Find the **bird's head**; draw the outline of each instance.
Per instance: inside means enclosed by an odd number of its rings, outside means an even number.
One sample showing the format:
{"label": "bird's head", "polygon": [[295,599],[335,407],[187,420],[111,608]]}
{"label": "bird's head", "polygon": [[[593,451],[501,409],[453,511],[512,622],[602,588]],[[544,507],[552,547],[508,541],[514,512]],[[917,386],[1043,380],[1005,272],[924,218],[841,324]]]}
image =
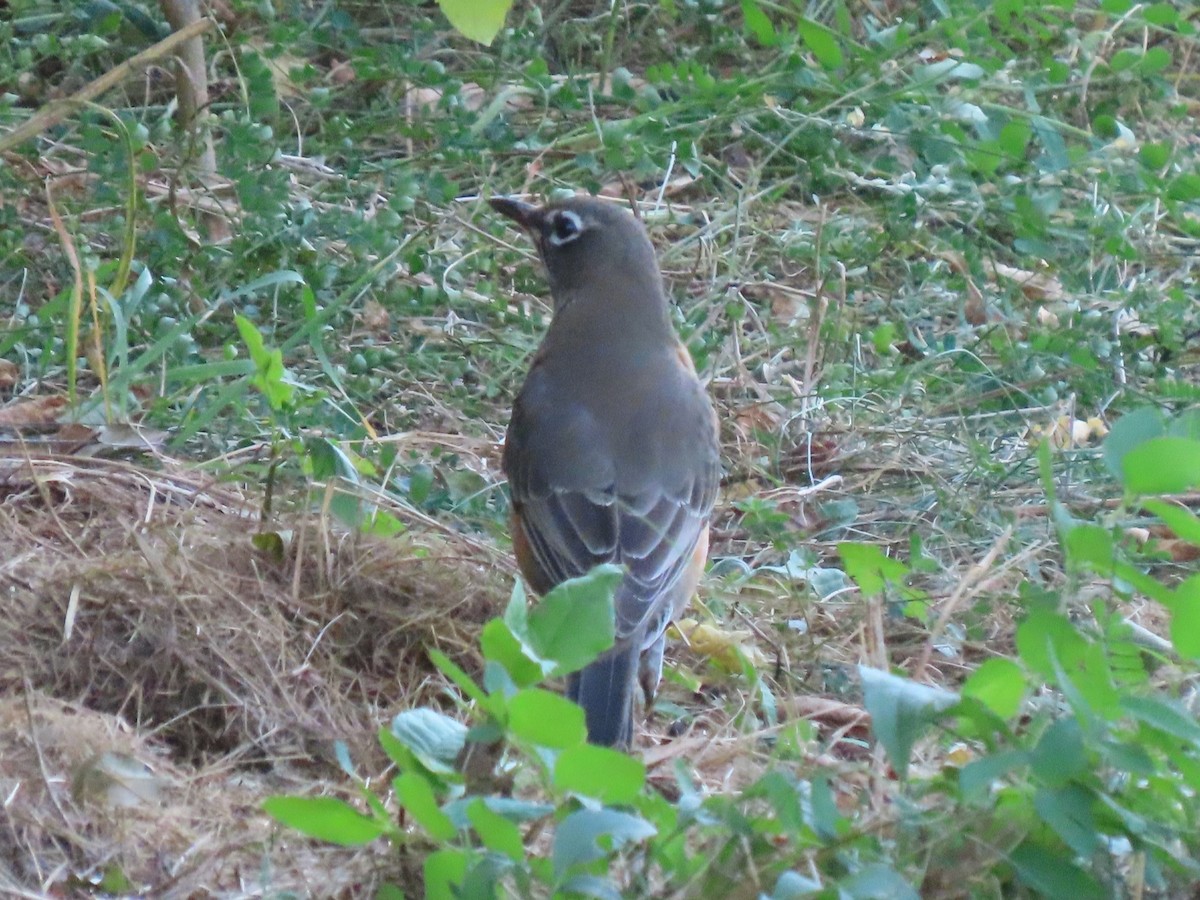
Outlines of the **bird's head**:
{"label": "bird's head", "polygon": [[533,238],[548,273],[556,311],[582,292],[601,291],[620,285],[649,299],[662,297],[661,276],[653,247],[640,222],[627,210],[615,204],[587,197],[577,197],[537,206],[513,198],[497,197],[489,201],[495,209],[521,226]]}

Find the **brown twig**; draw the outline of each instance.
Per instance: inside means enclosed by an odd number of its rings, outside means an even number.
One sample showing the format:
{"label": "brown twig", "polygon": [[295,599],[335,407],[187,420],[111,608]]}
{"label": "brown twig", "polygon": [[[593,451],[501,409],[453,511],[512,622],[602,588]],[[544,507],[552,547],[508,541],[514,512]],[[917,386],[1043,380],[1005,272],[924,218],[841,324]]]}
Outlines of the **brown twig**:
{"label": "brown twig", "polygon": [[[202,181],[213,178],[217,173],[216,154],[211,132],[203,127],[208,111],[209,95],[203,44],[200,34],[196,34],[182,45],[177,56],[176,75],[176,93],[179,103],[179,122],[184,129],[193,131],[200,143],[197,170]],[[180,34],[201,20],[198,0],[160,0],[160,6],[172,27]],[[209,240],[214,243],[222,243],[232,237],[228,220],[223,214],[202,209],[198,215]]]}
{"label": "brown twig", "polygon": [[202,19],[167,37],[100,76],[69,97],[51,102],[0,139],[0,153],[7,151],[61,122],[79,107],[93,100],[123,81],[136,71],[173,53],[185,42],[201,35],[214,26],[210,19]]}

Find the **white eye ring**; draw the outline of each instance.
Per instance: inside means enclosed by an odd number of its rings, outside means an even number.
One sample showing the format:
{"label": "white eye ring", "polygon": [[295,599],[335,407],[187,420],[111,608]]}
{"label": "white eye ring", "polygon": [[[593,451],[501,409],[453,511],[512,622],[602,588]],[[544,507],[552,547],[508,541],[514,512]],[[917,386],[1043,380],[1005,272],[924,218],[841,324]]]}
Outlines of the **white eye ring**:
{"label": "white eye ring", "polygon": [[575,213],[569,210],[561,209],[555,212],[550,221],[551,229],[547,237],[548,242],[553,246],[560,247],[577,239],[583,230],[583,224],[581,218]]}

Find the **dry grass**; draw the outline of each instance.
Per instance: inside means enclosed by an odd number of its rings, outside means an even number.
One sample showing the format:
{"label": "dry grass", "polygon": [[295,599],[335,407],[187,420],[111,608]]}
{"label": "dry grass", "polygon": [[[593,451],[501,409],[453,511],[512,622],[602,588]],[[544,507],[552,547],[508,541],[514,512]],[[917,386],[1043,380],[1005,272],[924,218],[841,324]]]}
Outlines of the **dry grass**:
{"label": "dry grass", "polygon": [[387,540],[350,537],[315,515],[295,516],[280,560],[256,550],[250,539],[258,523],[243,496],[179,470],[151,471],[124,464],[62,457],[0,461],[0,524],[8,545],[0,575],[7,601],[0,629],[0,790],[7,816],[0,843],[0,890],[33,896],[117,867],[135,889],[166,897],[292,889],[328,893],[365,886],[384,867],[395,871],[401,857],[323,847],[277,832],[257,808],[267,794],[322,792],[345,781],[331,762],[333,741],[344,740],[368,773],[383,765],[373,735],[399,709],[436,698],[441,686],[427,661],[426,648],[437,646],[470,671],[479,670],[473,647],[480,623],[495,613],[509,586],[509,576],[454,536],[426,530]]}
{"label": "dry grass", "polygon": [[[513,577],[504,552],[376,496],[412,528],[387,541],[346,534],[315,512],[271,524],[286,549],[279,557],[254,548],[262,491],[225,487],[163,459],[155,470],[81,457],[0,460],[0,525],[10,540],[0,579],[11,602],[0,630],[0,696],[13,743],[0,748],[0,793],[9,798],[0,891],[39,893],[118,867],[133,885],[157,896],[248,895],[270,891],[359,894],[383,878],[410,884],[423,852],[325,847],[276,829],[258,809],[268,794],[326,793],[348,783],[330,755],[334,740],[344,740],[364,773],[384,768],[373,734],[397,711],[427,702],[446,704],[445,684],[427,664],[426,647],[437,646],[474,673],[479,626],[500,611]],[[769,292],[771,321],[753,321],[714,347],[706,364],[722,421],[727,481],[714,523],[713,558],[744,561],[747,577],[713,575],[701,591],[717,623],[752,631],[783,723],[802,717],[818,723],[819,740],[796,765],[830,777],[839,803],[862,812],[864,828],[891,821],[887,765],[871,750],[854,667],[860,663],[919,671],[927,682],[955,686],[983,658],[1012,650],[1012,595],[1031,570],[1041,569],[1050,585],[1062,578],[1040,491],[1029,477],[1029,431],[1057,411],[1037,408],[977,417],[912,415],[904,393],[824,400],[819,392],[829,347],[820,347],[821,322],[844,306],[798,276],[788,290]],[[676,646],[665,696],[693,714],[685,731],[660,714],[646,724],[644,757],[656,787],[670,794],[678,760],[705,791],[734,794],[764,773],[780,730],[742,678],[715,674],[709,658]],[[804,548],[822,565],[837,566],[837,540],[869,541],[904,559],[916,532],[939,565],[918,584],[929,594],[933,630],[851,589],[819,599],[809,583],[780,572],[791,548]],[[448,450],[491,484],[495,442],[477,435],[505,418],[500,408],[482,419],[464,415],[417,373],[407,373],[386,391],[393,404],[420,396],[434,432],[384,427],[408,451]],[[109,778],[110,756],[143,763],[162,787],[125,805],[76,785]],[[971,464],[972,442],[987,440],[1014,471],[1005,482]],[[772,534],[755,527],[738,501],[768,501],[787,520]],[[723,289],[699,271],[686,282],[691,314]],[[1019,519],[1022,532],[1012,538],[996,505],[1042,509]],[[839,527],[826,510],[852,503],[857,513]],[[941,752],[933,749],[914,764],[937,768]],[[753,313],[753,288],[734,297]]]}
{"label": "dry grass", "polygon": [[[619,195],[638,194],[686,328],[719,407],[727,478],[713,528],[713,558],[731,564],[705,581],[698,619],[751,633],[780,723],[740,675],[720,674],[701,650],[674,644],[665,698],[692,714],[677,723],[658,713],[639,737],[655,787],[676,792],[676,762],[707,792],[734,794],[764,773],[787,721],[814,720],[819,738],[785,761],[801,777],[815,772],[831,780],[837,801],[864,831],[888,832],[897,811],[883,755],[872,750],[855,665],[893,666],[927,682],[954,688],[986,657],[1011,654],[1019,586],[1058,590],[1065,582],[1031,448],[1055,421],[1104,412],[1074,406],[1076,370],[1036,376],[1013,361],[1044,311],[1072,322],[1071,305],[1114,316],[1113,297],[1070,294],[1049,274],[963,260],[953,206],[937,206],[907,235],[854,171],[832,201],[810,201],[799,157],[795,175],[766,191],[731,189],[720,164],[679,192],[620,184]],[[486,539],[471,539],[439,522],[374,496],[411,529],[386,541],[345,533],[317,511],[270,523],[283,552],[256,549],[262,489],[229,487],[163,458],[151,468],[83,456],[0,457],[0,597],[0,896],[86,893],[106,873],[122,872],[131,892],[157,897],[368,894],[382,880],[412,885],[427,847],[346,849],[315,843],[275,826],[259,809],[268,794],[324,794],[349,785],[331,753],[340,739],[364,774],[386,768],[374,735],[397,711],[428,703],[451,708],[450,693],[426,658],[437,647],[475,674],[480,625],[501,610],[513,578],[506,554]],[[371,395],[350,394],[398,457],[467,469],[497,489],[494,453],[509,399],[538,335],[539,302],[525,295],[502,310],[474,285],[483,277],[507,295],[514,276],[474,197],[446,208],[418,203],[405,223],[426,263],[419,273],[338,239],[322,240],[318,252],[338,265],[378,264],[393,284],[366,301],[359,329],[338,333],[339,348],[397,347],[400,360],[380,366]],[[933,565],[912,581],[929,595],[925,622],[848,587],[827,596],[787,569],[793,549],[814,565],[838,568],[837,541],[872,542],[895,559],[910,559],[914,534]],[[29,185],[20,195],[31,257],[54,253],[42,182],[81,206],[80,223],[109,219],[111,208],[88,205],[96,185],[69,133],[36,160],[10,160]],[[373,166],[339,173],[311,140],[311,157],[284,155],[293,200],[327,213],[378,190]],[[451,173],[465,186],[485,175],[488,191],[576,184],[575,151],[544,152],[530,163],[507,152]],[[922,886],[924,896],[956,896],[992,863],[955,859]],[[149,196],[204,210],[210,198],[159,172],[136,185]],[[1070,505],[1101,509],[1109,498],[1066,463],[1058,497]],[[29,297],[48,300],[60,293],[65,264],[30,266]],[[1161,610],[1147,604],[1122,611],[1152,639],[1168,630]],[[750,143],[754,178],[783,172],[784,144],[763,154]],[[408,313],[399,287],[417,293],[451,285],[455,293]],[[929,774],[944,768],[945,747],[920,745],[913,767]],[[1146,254],[1192,258],[1164,232],[1147,235]],[[985,382],[953,366],[967,352],[997,368]],[[880,323],[905,323],[885,350],[874,349],[869,335]],[[1155,284],[1191,290],[1191,262]],[[596,110],[584,121],[565,116],[560,131],[591,133]],[[783,518],[767,528],[746,510],[757,502]],[[1035,388],[1059,379],[1061,400],[1037,399]],[[1083,468],[1097,447],[1060,447]],[[222,209],[236,221],[251,214],[222,192]],[[327,383],[296,354],[300,381]],[[100,228],[89,248],[110,253],[112,236]],[[451,363],[471,353],[470,386]],[[1113,382],[1126,384],[1125,357],[1113,357]],[[1196,383],[1194,350],[1181,379]],[[872,172],[873,152],[863,143],[863,171]],[[370,136],[385,146],[391,120]],[[247,412],[236,446],[253,434]],[[209,462],[237,471],[233,454]],[[408,111],[435,121],[434,106]],[[213,285],[197,277],[198,301]],[[714,115],[712,134],[733,122]],[[943,840],[966,833],[953,821]],[[214,436],[210,458],[228,449]],[[568,3],[557,15],[585,14]]]}
{"label": "dry grass", "polygon": [[[422,854],[318,845],[276,828],[260,811],[261,799],[273,793],[318,794],[349,784],[330,753],[335,740],[345,741],[364,774],[384,771],[374,732],[398,711],[423,703],[448,704],[445,684],[427,662],[426,648],[436,646],[474,673],[480,669],[475,647],[481,623],[501,610],[512,575],[496,546],[455,535],[410,511],[392,509],[414,526],[397,538],[375,539],[343,533],[315,512],[273,525],[285,548],[279,556],[257,549],[250,539],[260,528],[253,492],[216,484],[165,459],[154,470],[112,460],[42,456],[0,462],[0,521],[10,548],[0,569],[8,600],[0,634],[0,789],[8,812],[0,861],[0,890],[32,896],[120,872],[132,888],[158,896],[247,895],[284,890],[355,894],[384,878],[409,884]],[[870,612],[854,601],[799,604],[794,584],[724,584],[714,576],[704,592],[709,603],[732,604],[725,620],[749,629],[779,698],[781,719],[809,718],[820,724],[822,747],[808,762],[833,775],[844,798],[860,790],[867,718],[855,701],[818,700],[839,693],[822,670],[841,670],[883,652],[899,663],[919,656],[925,634],[888,628],[888,648],[872,646]],[[676,668],[704,686],[701,694],[668,683],[665,695],[694,713],[686,732],[660,714],[647,723],[644,758],[659,789],[674,792],[673,764],[685,759],[698,784],[713,792],[738,791],[762,775],[780,726],[767,726],[757,699],[736,676],[719,676],[704,655],[676,645]],[[810,621],[805,635],[779,630],[778,624],[800,614]],[[734,530],[718,530],[723,544],[745,540]],[[1005,565],[990,580],[1007,581]]]}

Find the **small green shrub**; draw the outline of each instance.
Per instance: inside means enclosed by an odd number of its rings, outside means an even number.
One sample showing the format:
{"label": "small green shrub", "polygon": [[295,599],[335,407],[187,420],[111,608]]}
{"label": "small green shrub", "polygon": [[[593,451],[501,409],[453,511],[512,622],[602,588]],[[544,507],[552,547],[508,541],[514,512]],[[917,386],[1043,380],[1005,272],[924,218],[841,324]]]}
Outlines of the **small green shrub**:
{"label": "small green shrub", "polygon": [[[519,586],[504,617],[486,625],[480,640],[486,663],[481,685],[436,652],[433,661],[456,688],[471,727],[430,708],[401,713],[379,737],[398,772],[391,784],[395,800],[420,833],[401,827],[378,795],[357,779],[365,810],[332,798],[272,797],[265,807],[277,820],[317,838],[353,845],[381,838],[425,852],[425,890],[428,897],[565,896],[728,896],[753,872],[761,897],[925,897],[957,867],[968,868],[960,896],[1007,896],[1013,889],[1044,897],[1105,898],[1135,890],[1169,897],[1200,879],[1200,724],[1172,687],[1197,674],[1200,650],[1200,576],[1169,587],[1129,555],[1116,528],[1073,519],[1056,502],[1047,481],[1069,570],[1103,580],[1113,591],[1082,608],[1069,594],[1023,589],[1016,659],[994,657],[973,671],[958,694],[861,666],[863,700],[898,781],[892,811],[882,816],[835,784],[832,774],[788,762],[786,730],[778,735],[776,759],[741,795],[705,795],[694,786],[682,761],[675,769],[674,801],[647,784],[645,767],[636,757],[586,744],[582,711],[539,683],[576,670],[612,644],[612,592],[621,572],[605,566],[556,590],[529,611]],[[1118,422],[1104,450],[1107,461],[1123,477],[1131,506],[1141,491],[1178,491],[1200,486],[1200,442],[1191,417],[1169,423],[1147,411]],[[911,570],[868,545],[845,544],[841,556],[864,595],[882,595],[894,587],[909,606],[922,598],[902,584]],[[1172,647],[1146,649],[1115,609],[1136,590],[1164,605],[1172,615]],[[934,725],[955,746],[938,770],[914,772],[911,759]],[[1182,538],[1200,545],[1200,519],[1182,507],[1145,500]],[[1049,473],[1048,443],[1040,458]]]}

